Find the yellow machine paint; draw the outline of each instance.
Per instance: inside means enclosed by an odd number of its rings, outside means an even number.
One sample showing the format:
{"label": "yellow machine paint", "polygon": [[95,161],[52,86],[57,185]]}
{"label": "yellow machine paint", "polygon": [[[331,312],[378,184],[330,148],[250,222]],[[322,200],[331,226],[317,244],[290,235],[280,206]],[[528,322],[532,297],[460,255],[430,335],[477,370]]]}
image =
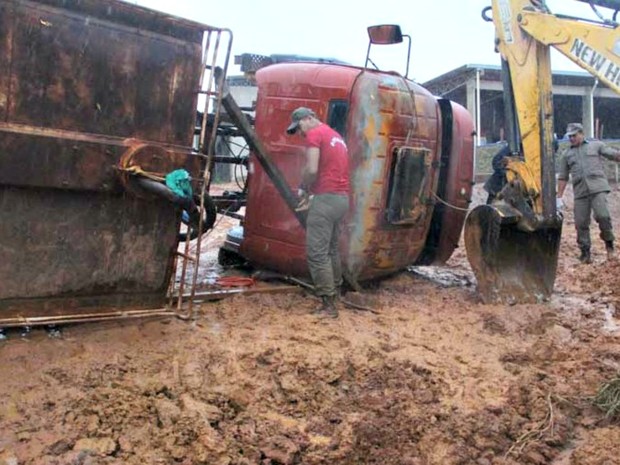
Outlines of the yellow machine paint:
{"label": "yellow machine paint", "polygon": [[[552,46],[620,93],[620,45],[619,30],[613,21],[599,23],[553,15],[542,0],[492,0],[492,19],[487,15],[488,9],[483,10],[483,17],[495,24],[497,49],[502,59],[508,141],[513,155],[507,161],[507,183],[492,205],[479,206],[469,213],[465,227],[465,242],[468,258],[478,281],[478,291],[484,302],[535,302],[547,299],[552,292],[555,279],[563,218],[556,210],[556,195],[553,141],[553,121],[552,76],[550,61],[550,51]],[[592,0],[593,4],[603,6],[610,2]]]}

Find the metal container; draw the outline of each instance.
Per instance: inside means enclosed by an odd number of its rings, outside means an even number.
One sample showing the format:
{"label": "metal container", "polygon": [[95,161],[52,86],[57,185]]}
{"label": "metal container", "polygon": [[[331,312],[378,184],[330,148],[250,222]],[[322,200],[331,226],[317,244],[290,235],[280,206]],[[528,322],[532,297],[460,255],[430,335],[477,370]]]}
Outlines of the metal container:
{"label": "metal container", "polygon": [[0,317],[41,315],[46,316],[120,308],[153,308],[164,304],[177,245],[180,212],[172,204],[140,193],[122,168],[139,164],[142,169],[161,174],[183,166],[198,176],[197,160],[190,155],[196,116],[197,92],[201,75],[203,33],[205,26],[154,12],[124,2],[108,0],[5,0],[0,3]]}

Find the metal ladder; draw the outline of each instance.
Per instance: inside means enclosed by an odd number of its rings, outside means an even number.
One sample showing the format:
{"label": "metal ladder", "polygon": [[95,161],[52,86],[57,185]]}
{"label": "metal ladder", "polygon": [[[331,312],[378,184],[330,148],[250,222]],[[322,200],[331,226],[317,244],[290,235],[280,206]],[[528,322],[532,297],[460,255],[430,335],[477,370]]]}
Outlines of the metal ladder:
{"label": "metal ladder", "polygon": [[[193,309],[196,292],[198,274],[200,263],[203,228],[205,198],[209,191],[217,132],[220,116],[222,95],[225,87],[224,83],[231,53],[233,36],[231,30],[220,28],[209,28],[204,31],[202,63],[198,99],[204,98],[203,114],[202,123],[200,129],[196,156],[200,157],[201,172],[198,180],[200,203],[200,218],[198,226],[198,235],[195,241],[195,253],[190,252],[189,226],[184,251],[176,253],[168,294],[170,308],[176,308],[177,317],[190,320],[193,316]],[[214,114],[211,127],[207,125],[209,114]],[[176,274],[180,268],[180,280],[177,288],[176,281]],[[221,48],[225,53],[224,57],[219,56]],[[193,268],[188,265],[192,261]]]}

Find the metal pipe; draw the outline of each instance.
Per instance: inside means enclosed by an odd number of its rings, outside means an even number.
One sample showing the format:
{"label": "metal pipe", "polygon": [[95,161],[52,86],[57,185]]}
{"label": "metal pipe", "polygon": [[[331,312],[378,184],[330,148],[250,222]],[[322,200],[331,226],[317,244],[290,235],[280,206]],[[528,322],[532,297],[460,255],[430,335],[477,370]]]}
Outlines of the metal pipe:
{"label": "metal pipe", "polygon": [[594,78],[594,83],[592,87],[589,92],[589,103],[588,101],[589,109],[589,126],[590,136],[594,138],[596,134],[594,126],[594,94],[598,86],[599,82],[598,78]]}
{"label": "metal pipe", "polygon": [[403,35],[404,38],[405,36],[408,40],[408,47],[407,58],[406,67],[405,78],[408,78],[408,75],[410,63],[410,56],[412,41],[410,36],[408,35]]}
{"label": "metal pipe", "polygon": [[245,116],[239,107],[227,88],[224,88],[222,94],[222,105],[233,121],[239,128],[250,148],[254,153],[257,159],[291,211],[302,225],[305,226],[306,216],[295,210],[299,201],[286,181],[282,173],[279,169],[270,159],[266,149],[259,139]]}
{"label": "metal pipe", "polygon": [[511,154],[518,154],[521,150],[521,140],[518,121],[516,113],[512,83],[510,76],[510,71],[508,62],[503,58],[501,62],[502,70],[501,76],[502,78],[504,109],[504,113],[506,132],[506,139],[509,145]]}
{"label": "metal pipe", "polygon": [[0,327],[8,327],[31,326],[54,324],[63,324],[85,322],[122,319],[150,317],[172,317],[177,314],[171,310],[157,309],[155,310],[146,310],[120,311],[104,313],[66,314],[53,316],[33,317],[26,317],[4,318],[0,319]]}
{"label": "metal pipe", "polygon": [[254,288],[228,289],[204,292],[196,292],[193,299],[198,302],[221,299],[221,298],[243,294],[246,295],[268,293],[266,294],[275,293],[286,293],[293,292],[298,293],[304,290],[301,284],[297,285],[269,286]]}
{"label": "metal pipe", "polygon": [[[192,313],[186,314],[173,310],[161,308],[157,309],[137,310],[124,310],[120,311],[74,314],[67,313],[51,316],[0,318],[0,328],[28,326],[37,326],[55,324],[83,323],[100,321],[155,317],[176,317],[184,320],[190,318]],[[302,287],[286,285],[284,286],[268,286],[250,289],[229,289],[194,293],[194,302],[214,300],[241,294],[303,292]],[[189,298],[191,294],[184,294],[180,300],[177,296],[172,296],[173,300],[181,301]]]}
{"label": "metal pipe", "polygon": [[477,159],[477,148],[480,143],[480,131],[481,133],[480,124],[481,119],[480,112],[481,108],[480,97],[480,70],[478,67],[476,70],[476,137],[476,142],[474,145],[473,157],[474,175],[475,180],[475,174]]}
{"label": "metal pipe", "polygon": [[593,5],[607,8],[615,10],[620,10],[620,0],[577,0],[592,5]]}

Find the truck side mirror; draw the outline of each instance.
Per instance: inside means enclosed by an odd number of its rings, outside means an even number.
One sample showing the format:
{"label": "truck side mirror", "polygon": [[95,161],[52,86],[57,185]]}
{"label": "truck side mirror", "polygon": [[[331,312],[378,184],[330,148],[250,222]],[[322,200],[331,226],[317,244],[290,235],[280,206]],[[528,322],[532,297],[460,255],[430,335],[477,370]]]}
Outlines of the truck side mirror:
{"label": "truck side mirror", "polygon": [[410,36],[403,34],[399,25],[389,25],[385,24],[381,25],[369,26],[367,29],[369,37],[369,41],[365,64],[364,67],[367,68],[369,62],[378,69],[374,62],[370,58],[370,53],[371,45],[389,45],[402,43],[404,37],[408,38],[407,65],[406,64],[405,79],[408,75],[411,46],[411,40]]}
{"label": "truck side mirror", "polygon": [[403,36],[399,25],[377,25],[368,27],[367,29],[370,41],[373,44],[379,44],[386,45],[400,43],[403,41]]}

